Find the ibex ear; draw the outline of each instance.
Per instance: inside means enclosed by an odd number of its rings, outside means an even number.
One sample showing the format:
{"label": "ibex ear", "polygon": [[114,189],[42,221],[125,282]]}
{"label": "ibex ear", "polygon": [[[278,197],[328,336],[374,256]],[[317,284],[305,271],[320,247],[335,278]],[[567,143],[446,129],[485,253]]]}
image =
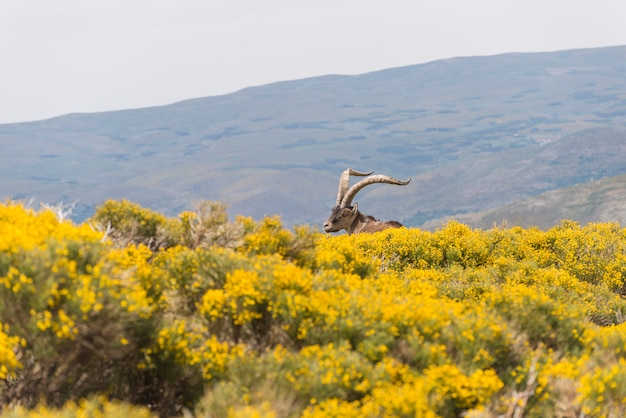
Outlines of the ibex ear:
{"label": "ibex ear", "polygon": [[355,203],[352,209],[352,212],[355,213],[358,211],[358,203]]}

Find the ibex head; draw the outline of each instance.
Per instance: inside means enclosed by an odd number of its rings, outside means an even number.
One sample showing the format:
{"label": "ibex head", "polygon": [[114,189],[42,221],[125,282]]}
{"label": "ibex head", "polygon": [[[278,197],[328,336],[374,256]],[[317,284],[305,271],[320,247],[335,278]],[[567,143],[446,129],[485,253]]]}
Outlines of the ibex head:
{"label": "ibex head", "polygon": [[[371,176],[372,172],[365,173],[348,168],[342,174],[340,178],[336,204],[333,208],[330,216],[326,221],[323,226],[325,232],[337,232],[342,230],[346,230],[348,234],[364,232],[374,232],[388,228],[395,227],[402,227],[400,223],[394,221],[384,222],[377,221],[373,217],[361,214],[358,210],[358,204],[351,205],[352,201],[358,192],[369,184],[380,183],[385,183],[397,185],[407,185],[411,179],[404,181],[398,180],[385,175],[375,175]],[[357,176],[366,177],[348,189],[350,176]]]}

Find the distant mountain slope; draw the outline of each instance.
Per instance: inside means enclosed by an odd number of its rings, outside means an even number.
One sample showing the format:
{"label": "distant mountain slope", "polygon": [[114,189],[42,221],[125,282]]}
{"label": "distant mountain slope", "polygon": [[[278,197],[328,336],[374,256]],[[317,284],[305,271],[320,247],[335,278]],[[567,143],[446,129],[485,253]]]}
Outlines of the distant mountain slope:
{"label": "distant mountain slope", "polygon": [[0,197],[35,198],[49,202],[79,200],[79,217],[88,216],[103,199],[124,197],[168,214],[190,208],[196,199],[222,200],[231,206],[231,212],[258,217],[279,213],[287,223],[322,223],[334,201],[339,173],[349,166],[414,179],[409,187],[371,186],[356,198],[364,212],[417,225],[442,216],[486,210],[552,190],[626,172],[626,46],[545,53],[456,58],[355,76],[326,76],[249,88],[229,95],[189,100],[167,106],[91,114],[74,114],[32,123],[0,125],[0,143],[3,149],[0,167]]}
{"label": "distant mountain slope", "polygon": [[[474,158],[459,162],[454,167],[446,167],[427,174],[427,178],[418,177],[419,184],[436,182],[441,188],[434,190],[428,195],[441,206],[429,205],[435,208],[435,214],[460,214],[481,211],[485,208],[496,208],[529,196],[533,196],[544,192],[620,174],[626,172],[626,129],[614,127],[587,129],[561,138],[550,143],[502,152],[492,153],[484,152]],[[412,223],[420,225],[430,217],[423,217]],[[455,213],[445,213],[449,208],[455,208]]]}
{"label": "distant mountain slope", "polygon": [[[477,228],[489,228],[496,224],[504,224],[515,226],[548,228],[558,224],[563,219],[575,220],[583,224],[590,222],[618,222],[626,225],[626,175],[620,175],[583,184],[555,190],[541,194],[537,196],[512,203],[500,208],[479,213],[460,215],[453,217],[457,220]],[[429,228],[435,228],[441,225],[445,219],[429,221],[425,226]]]}

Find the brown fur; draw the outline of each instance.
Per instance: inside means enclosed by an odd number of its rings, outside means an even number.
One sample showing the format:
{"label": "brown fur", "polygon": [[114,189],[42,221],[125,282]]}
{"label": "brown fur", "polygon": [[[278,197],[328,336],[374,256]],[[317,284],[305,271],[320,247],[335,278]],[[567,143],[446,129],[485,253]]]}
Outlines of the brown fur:
{"label": "brown fur", "polygon": [[323,227],[325,232],[338,232],[345,229],[348,234],[367,233],[372,233],[381,231],[390,228],[404,227],[402,224],[396,221],[380,221],[371,216],[360,213],[356,204],[354,207],[344,208],[334,207],[329,218],[328,218]]}

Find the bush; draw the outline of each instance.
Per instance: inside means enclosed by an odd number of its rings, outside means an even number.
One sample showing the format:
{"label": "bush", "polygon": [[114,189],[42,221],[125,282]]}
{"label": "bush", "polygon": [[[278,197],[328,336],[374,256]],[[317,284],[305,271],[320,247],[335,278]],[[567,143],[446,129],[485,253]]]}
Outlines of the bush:
{"label": "bush", "polygon": [[170,247],[180,242],[182,232],[177,222],[126,200],[117,201],[113,200],[108,200],[98,207],[94,215],[89,221],[101,231],[106,231],[106,235],[119,247],[142,244],[153,250]]}
{"label": "bush", "polygon": [[148,408],[117,401],[109,401],[103,396],[91,397],[83,399],[78,402],[73,401],[69,401],[59,408],[49,407],[45,405],[40,405],[32,411],[22,407],[18,407],[12,410],[6,410],[0,413],[0,417],[5,418],[26,418],[35,416],[39,418],[74,418],[91,417],[114,418],[150,418],[154,416]]}
{"label": "bush", "polygon": [[243,225],[240,223],[230,223],[225,205],[221,203],[205,201],[198,203],[194,212],[184,212],[179,215],[181,234],[180,244],[190,248],[218,246],[225,248],[236,248],[240,246],[243,233]]}
{"label": "bush", "polygon": [[480,231],[452,221],[433,232],[403,228],[353,236],[324,237],[306,226],[286,230],[278,218],[228,220],[224,206],[208,202],[171,219],[124,201],[107,201],[90,222],[79,226],[57,218],[51,211],[32,211],[12,201],[0,206],[0,399],[3,416],[101,414],[178,416],[191,413],[197,416],[425,416],[618,416],[623,414],[626,304],[623,298],[625,231],[615,224],[580,225],[566,221],[549,230],[515,228]]}

